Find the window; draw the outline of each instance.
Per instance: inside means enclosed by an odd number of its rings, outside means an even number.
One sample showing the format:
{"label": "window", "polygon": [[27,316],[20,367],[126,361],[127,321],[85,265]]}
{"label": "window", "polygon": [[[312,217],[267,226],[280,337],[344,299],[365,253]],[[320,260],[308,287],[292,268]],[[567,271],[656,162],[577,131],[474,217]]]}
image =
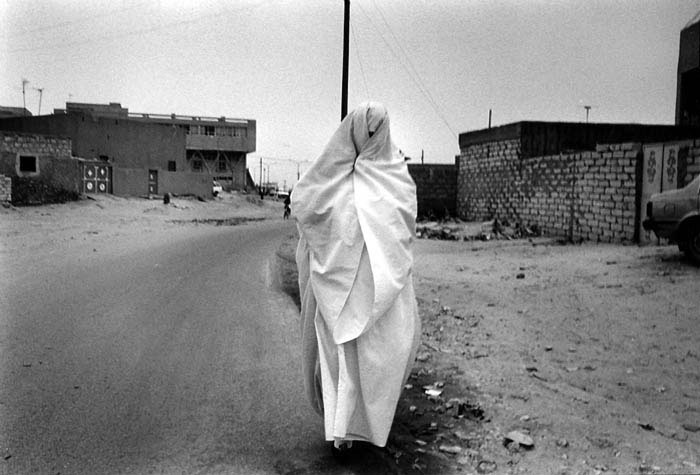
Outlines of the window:
{"label": "window", "polygon": [[19,172],[24,173],[37,173],[38,169],[37,164],[37,156],[31,156],[19,155]]}
{"label": "window", "polygon": [[210,136],[214,136],[215,134],[215,127],[213,126],[204,126],[204,135]]}
{"label": "window", "polygon": [[168,171],[172,171],[172,172],[176,171],[176,161],[168,161]]}
{"label": "window", "polygon": [[247,135],[247,129],[245,128],[237,127],[233,129],[233,135],[237,137],[246,137]]}
{"label": "window", "polygon": [[102,161],[107,161],[105,162],[109,161],[109,157],[106,155],[99,155],[99,159]]}
{"label": "window", "polygon": [[218,159],[218,171],[226,171],[227,169],[227,165],[225,156],[221,155],[220,155]]}

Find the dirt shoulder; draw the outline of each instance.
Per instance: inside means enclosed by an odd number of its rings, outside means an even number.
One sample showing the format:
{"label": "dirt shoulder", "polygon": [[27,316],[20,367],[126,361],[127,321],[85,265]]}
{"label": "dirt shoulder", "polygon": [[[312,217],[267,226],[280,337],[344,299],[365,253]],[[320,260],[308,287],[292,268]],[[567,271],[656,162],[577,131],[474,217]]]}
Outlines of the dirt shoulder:
{"label": "dirt shoulder", "polygon": [[[700,298],[697,292],[700,270],[682,259],[676,247],[644,247],[585,244],[569,247],[542,239],[513,241],[469,242],[418,241],[416,267],[418,297],[425,326],[423,343],[429,360],[419,365],[418,372],[432,369],[447,380],[443,398],[462,397],[484,410],[482,437],[464,444],[448,426],[438,430],[438,443],[470,447],[451,457],[467,470],[495,468],[495,473],[698,473],[700,469],[700,353],[698,345],[700,334]],[[535,446],[530,449],[513,444],[505,448],[506,436],[512,430],[529,436]]]}
{"label": "dirt shoulder", "polygon": [[[700,473],[700,294],[700,269],[685,261],[674,246],[561,245],[554,241],[539,238],[526,240],[464,241],[417,240],[416,249],[415,280],[423,328],[422,343],[412,375],[402,396],[387,450],[404,473],[555,473],[559,474],[632,473]],[[281,251],[289,256],[293,245]]]}

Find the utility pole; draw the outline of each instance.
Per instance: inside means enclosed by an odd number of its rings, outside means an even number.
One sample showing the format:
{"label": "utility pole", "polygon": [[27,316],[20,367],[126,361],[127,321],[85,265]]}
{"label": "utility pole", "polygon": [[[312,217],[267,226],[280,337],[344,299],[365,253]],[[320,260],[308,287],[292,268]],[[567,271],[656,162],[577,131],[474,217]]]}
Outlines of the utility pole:
{"label": "utility pole", "polygon": [[586,111],[586,123],[590,122],[589,121],[589,113],[590,109],[594,106],[589,105],[585,105],[583,106]]}
{"label": "utility pole", "polygon": [[24,110],[23,114],[26,115],[27,112],[26,107],[26,99],[25,90],[26,86],[29,82],[27,79],[23,78],[22,79],[22,86],[23,102],[23,106]]}
{"label": "utility pole", "polygon": [[260,157],[260,164],[259,183],[259,191],[262,195],[262,188],[263,172],[262,157]]}
{"label": "utility pole", "polygon": [[493,110],[489,109],[489,115],[488,126],[489,130],[491,128],[492,120],[492,111]]}
{"label": "utility pole", "polygon": [[425,164],[424,163],[424,151],[422,148],[421,153],[421,165]]}
{"label": "utility pole", "polygon": [[342,82],[341,105],[341,122],[347,114],[348,90],[348,80],[349,58],[349,37],[350,15],[350,0],[344,0],[344,27],[343,50],[343,65]]}
{"label": "utility pole", "polygon": [[36,115],[40,115],[41,111],[41,105],[43,92],[44,88],[35,88],[39,93],[39,99],[38,114]]}
{"label": "utility pole", "polygon": [[298,161],[297,164],[297,182],[300,178],[300,165]]}

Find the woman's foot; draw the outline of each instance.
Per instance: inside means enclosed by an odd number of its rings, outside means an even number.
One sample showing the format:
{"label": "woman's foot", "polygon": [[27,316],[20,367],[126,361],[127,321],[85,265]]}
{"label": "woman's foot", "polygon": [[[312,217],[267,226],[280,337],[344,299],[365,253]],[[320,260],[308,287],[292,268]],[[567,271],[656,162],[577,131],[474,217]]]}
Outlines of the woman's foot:
{"label": "woman's foot", "polygon": [[349,440],[335,440],[331,446],[331,450],[333,457],[337,460],[341,462],[347,462],[350,458],[354,452],[353,447],[353,442]]}

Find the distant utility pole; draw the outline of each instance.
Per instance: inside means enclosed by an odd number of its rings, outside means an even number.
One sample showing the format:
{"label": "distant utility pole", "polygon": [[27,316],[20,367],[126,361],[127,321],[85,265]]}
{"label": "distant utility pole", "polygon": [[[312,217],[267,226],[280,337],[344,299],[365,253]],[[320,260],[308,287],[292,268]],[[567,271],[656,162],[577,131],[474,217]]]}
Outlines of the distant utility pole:
{"label": "distant utility pole", "polygon": [[36,115],[40,115],[41,113],[41,105],[43,92],[44,88],[35,88],[39,93],[39,99],[38,114]]}
{"label": "distant utility pole", "polygon": [[489,109],[489,113],[488,126],[489,130],[491,128],[492,120],[492,111],[493,110]]}
{"label": "distant utility pole", "polygon": [[341,122],[347,114],[348,90],[348,80],[349,58],[349,37],[350,15],[350,0],[344,0],[344,27],[343,50],[343,63],[342,82],[341,105]]}
{"label": "distant utility pole", "polygon": [[260,157],[260,164],[259,183],[259,190],[262,191],[262,187],[263,173],[262,157]]}
{"label": "distant utility pole", "polygon": [[25,116],[27,112],[26,107],[26,99],[25,90],[26,86],[29,82],[27,79],[23,78],[22,79],[22,86],[23,102],[23,106],[24,110],[23,113]]}
{"label": "distant utility pole", "polygon": [[300,165],[298,161],[297,164],[297,182],[300,178]]}
{"label": "distant utility pole", "polygon": [[586,111],[586,123],[590,122],[589,121],[589,112],[592,107],[593,106],[587,105],[585,105],[583,106]]}
{"label": "distant utility pole", "polygon": [[425,164],[424,163],[424,151],[422,148],[421,153],[421,165]]}

